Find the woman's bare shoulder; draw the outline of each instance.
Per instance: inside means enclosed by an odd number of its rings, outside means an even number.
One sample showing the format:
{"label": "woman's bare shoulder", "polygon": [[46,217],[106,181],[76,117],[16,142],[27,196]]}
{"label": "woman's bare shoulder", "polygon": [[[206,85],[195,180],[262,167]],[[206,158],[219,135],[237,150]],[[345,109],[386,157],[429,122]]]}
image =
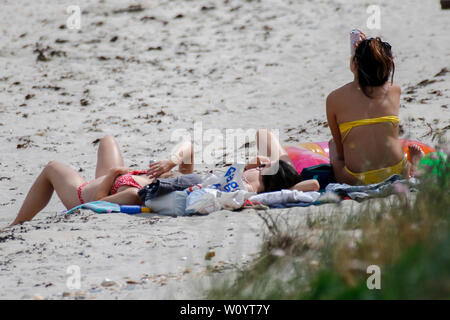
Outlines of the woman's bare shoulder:
{"label": "woman's bare shoulder", "polygon": [[394,83],[395,84],[390,85],[390,88],[389,88],[391,92],[398,94],[401,94],[402,91],[400,86]]}
{"label": "woman's bare shoulder", "polygon": [[392,100],[392,107],[394,108],[392,112],[393,112],[398,115],[400,106],[401,93],[401,89],[400,86],[394,84],[389,86],[389,98],[391,102]]}
{"label": "woman's bare shoulder", "polygon": [[352,89],[353,84],[354,83],[350,82],[334,90],[328,95],[327,100],[327,105],[331,105],[335,104],[344,99],[345,100],[348,96],[350,92]]}
{"label": "woman's bare shoulder", "polygon": [[353,89],[354,83],[352,82],[350,82],[332,91],[329,95],[330,96],[335,97],[339,97],[339,96],[347,94],[349,91]]}

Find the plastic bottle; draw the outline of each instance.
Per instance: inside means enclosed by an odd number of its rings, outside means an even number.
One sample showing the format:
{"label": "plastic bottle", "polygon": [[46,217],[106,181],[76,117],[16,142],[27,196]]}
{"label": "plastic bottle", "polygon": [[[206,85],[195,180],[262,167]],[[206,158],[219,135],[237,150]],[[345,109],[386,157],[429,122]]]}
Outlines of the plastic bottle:
{"label": "plastic bottle", "polygon": [[360,42],[361,38],[361,31],[357,29],[353,29],[350,33],[351,54],[351,56],[353,56],[355,52],[355,44]]}
{"label": "plastic bottle", "polygon": [[120,211],[121,213],[134,214],[144,213],[148,213],[150,212],[150,208],[137,205],[120,205]]}

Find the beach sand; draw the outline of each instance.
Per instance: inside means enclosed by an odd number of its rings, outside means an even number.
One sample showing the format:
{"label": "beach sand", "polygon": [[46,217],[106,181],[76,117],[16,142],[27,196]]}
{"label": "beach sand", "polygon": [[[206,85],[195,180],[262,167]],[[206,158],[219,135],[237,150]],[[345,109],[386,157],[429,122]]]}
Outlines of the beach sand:
{"label": "beach sand", "polygon": [[[149,160],[166,158],[176,143],[171,139],[178,128],[193,131],[194,125],[208,129],[268,128],[277,129],[284,144],[330,140],[325,113],[325,100],[328,93],[353,79],[349,69],[349,30],[360,27],[369,36],[381,36],[392,45],[396,59],[395,81],[403,90],[400,113],[402,138],[416,139],[434,146],[438,135],[448,138],[450,97],[450,10],[441,10],[439,1],[378,1],[381,11],[381,30],[367,30],[367,3],[359,1],[231,1],[81,1],[81,27],[78,31],[67,28],[69,1],[16,1],[1,2],[0,20],[0,227],[7,226],[14,218],[32,182],[49,161],[56,160],[69,164],[87,179],[94,177],[98,139],[108,134],[116,137],[128,167],[146,168]],[[55,194],[48,206],[31,222],[0,232],[0,299],[190,299],[203,298],[206,289],[249,264],[259,251],[266,231],[263,221],[254,210],[216,212],[207,216],[171,218],[152,214],[133,216],[120,214],[98,215],[85,210],[66,218],[57,215],[64,207]],[[281,214],[301,224],[319,209],[311,207],[269,211],[274,215]],[[70,266],[79,266],[81,274],[80,289],[68,288]],[[224,169],[223,159],[217,156],[214,162],[195,166],[198,173]],[[335,205],[323,205],[320,210],[331,213]],[[350,201],[343,204],[346,209],[358,204]]]}

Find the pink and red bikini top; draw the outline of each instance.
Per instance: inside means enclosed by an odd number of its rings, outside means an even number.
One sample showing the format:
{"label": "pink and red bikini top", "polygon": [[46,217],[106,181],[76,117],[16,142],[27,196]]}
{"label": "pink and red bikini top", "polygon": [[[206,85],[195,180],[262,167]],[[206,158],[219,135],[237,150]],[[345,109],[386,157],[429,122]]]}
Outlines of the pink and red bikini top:
{"label": "pink and red bikini top", "polygon": [[129,186],[138,188],[142,190],[142,186],[138,183],[135,180],[132,176],[135,175],[140,175],[145,174],[148,172],[146,171],[142,171],[136,170],[120,176],[115,180],[115,181],[111,189],[111,194],[115,194],[121,186]]}

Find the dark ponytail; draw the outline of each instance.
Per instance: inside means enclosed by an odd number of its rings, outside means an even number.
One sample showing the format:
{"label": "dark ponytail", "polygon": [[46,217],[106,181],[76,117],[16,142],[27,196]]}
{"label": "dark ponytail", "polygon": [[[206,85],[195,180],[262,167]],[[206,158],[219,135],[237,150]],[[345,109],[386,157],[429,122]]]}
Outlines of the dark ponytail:
{"label": "dark ponytail", "polygon": [[395,71],[395,64],[394,64],[392,52],[390,44],[382,41],[379,37],[364,40],[360,43],[356,49],[354,57],[354,61],[357,65],[358,82],[364,94],[370,98],[368,87],[376,87],[384,85],[388,80],[391,75],[391,82],[392,84]]}

